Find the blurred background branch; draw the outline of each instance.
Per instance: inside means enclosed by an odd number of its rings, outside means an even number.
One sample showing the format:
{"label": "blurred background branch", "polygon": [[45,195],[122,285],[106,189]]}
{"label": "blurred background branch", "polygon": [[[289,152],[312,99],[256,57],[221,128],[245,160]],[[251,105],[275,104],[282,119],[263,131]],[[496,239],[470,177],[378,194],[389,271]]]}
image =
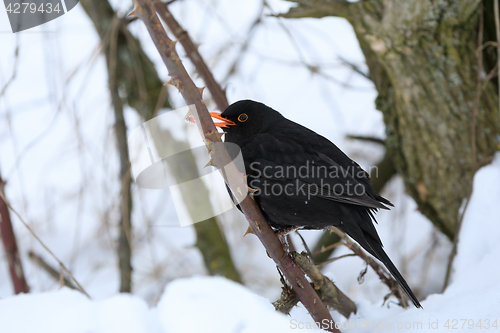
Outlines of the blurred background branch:
{"label": "blurred background branch", "polygon": [[[131,291],[131,255],[130,242],[133,238],[130,229],[131,198],[130,189],[130,171],[127,147],[126,127],[123,118],[123,108],[121,103],[125,102],[139,113],[145,121],[152,119],[158,110],[158,106],[171,108],[167,95],[163,89],[163,83],[160,79],[152,63],[142,49],[137,39],[130,34],[126,23],[129,19],[118,19],[110,4],[105,0],[83,0],[82,4],[87,13],[92,20],[101,37],[109,69],[110,87],[115,112],[117,140],[119,148],[121,165],[120,178],[123,185],[122,197],[123,207],[122,214],[123,218],[120,223],[120,234],[118,242],[118,255],[120,259],[121,285],[120,291]],[[207,271],[212,275],[221,275],[238,282],[243,282],[230,256],[229,248],[215,217],[201,223],[193,224],[197,237],[195,244],[200,250],[204,260]],[[212,93],[227,104],[218,85],[198,53],[196,64],[201,67]],[[200,200],[186,197],[187,193],[183,193],[185,203],[188,207],[188,211],[194,211],[199,209],[200,201],[206,204],[210,203],[207,188],[200,188],[195,191]],[[170,134],[165,130],[164,141],[153,143],[158,147],[180,147],[184,146],[187,152],[190,148],[188,144],[174,140]],[[105,22],[112,26],[113,19],[118,22],[116,32],[109,41],[105,37],[110,27]],[[192,154],[186,163],[179,166],[195,165]],[[194,44],[187,40],[187,34],[183,41],[194,50]],[[124,93],[125,98],[121,99],[119,93],[120,86]],[[197,170],[191,170],[193,178],[197,178]],[[175,22],[174,18],[170,14],[170,22]]]}
{"label": "blurred background branch", "polygon": [[4,201],[5,193],[4,191],[6,182],[5,184],[0,174],[0,192],[1,196],[0,201],[0,234],[5,251],[11,279],[14,290],[16,294],[29,292],[29,287],[26,281],[24,274],[23,266],[21,262],[21,257],[18,249],[17,242],[10,216],[9,208],[6,201]]}

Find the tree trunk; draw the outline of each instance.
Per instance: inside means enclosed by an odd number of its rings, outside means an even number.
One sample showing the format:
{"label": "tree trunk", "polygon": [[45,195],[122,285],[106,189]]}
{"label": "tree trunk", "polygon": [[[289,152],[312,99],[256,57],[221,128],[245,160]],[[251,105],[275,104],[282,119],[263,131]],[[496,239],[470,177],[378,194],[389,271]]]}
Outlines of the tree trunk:
{"label": "tree trunk", "polygon": [[344,17],[352,24],[370,71],[370,76],[379,94],[376,101],[376,108],[383,112],[387,138],[386,144],[398,173],[403,176],[407,191],[416,201],[421,212],[431,220],[449,239],[454,239],[458,231],[460,207],[471,192],[473,175],[480,166],[489,162],[495,152],[499,127],[498,97],[495,86],[492,82],[487,83],[481,91],[479,103],[475,106],[478,68],[478,58],[476,54],[481,1],[379,0],[360,1],[353,3],[337,0],[298,0],[299,6],[291,9],[285,18],[337,16]]}

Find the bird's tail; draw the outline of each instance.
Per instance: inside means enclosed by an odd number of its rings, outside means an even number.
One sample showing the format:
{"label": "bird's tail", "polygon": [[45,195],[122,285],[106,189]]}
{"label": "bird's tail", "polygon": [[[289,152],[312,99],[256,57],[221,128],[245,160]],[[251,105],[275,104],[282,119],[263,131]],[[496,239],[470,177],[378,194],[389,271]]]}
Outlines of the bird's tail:
{"label": "bird's tail", "polygon": [[369,236],[364,239],[373,252],[372,254],[379,260],[382,262],[399,284],[417,308],[422,308],[422,307],[417,298],[412,291],[403,277],[383,249],[381,244],[371,237]]}

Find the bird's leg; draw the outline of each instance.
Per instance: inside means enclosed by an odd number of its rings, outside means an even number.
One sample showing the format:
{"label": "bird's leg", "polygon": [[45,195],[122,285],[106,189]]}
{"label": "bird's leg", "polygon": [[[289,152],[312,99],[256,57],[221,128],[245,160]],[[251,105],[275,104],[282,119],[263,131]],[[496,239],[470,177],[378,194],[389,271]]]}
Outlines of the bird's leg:
{"label": "bird's leg", "polygon": [[290,233],[303,227],[301,226],[292,226],[287,228],[286,228],[275,233],[279,236],[277,237],[285,237]]}
{"label": "bird's leg", "polygon": [[301,226],[292,226],[285,229],[281,230],[277,232],[276,233],[282,245],[285,252],[286,253],[290,252],[289,251],[289,245],[287,240],[286,237],[288,234],[296,230],[301,228]]}

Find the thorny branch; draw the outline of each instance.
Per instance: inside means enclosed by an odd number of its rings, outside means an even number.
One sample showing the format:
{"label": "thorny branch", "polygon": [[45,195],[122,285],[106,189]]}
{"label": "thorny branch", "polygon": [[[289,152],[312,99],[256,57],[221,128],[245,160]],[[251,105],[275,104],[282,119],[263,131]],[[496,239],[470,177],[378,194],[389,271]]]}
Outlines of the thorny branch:
{"label": "thorny branch", "polygon": [[91,297],[66,267],[57,257],[45,244],[36,234],[15,209],[11,205],[7,199],[2,191],[0,191],[0,199],[4,201],[7,206],[18,218],[21,222],[28,230],[32,235],[39,243],[58,263],[63,271],[66,272],[71,279],[76,285],[81,292],[85,294],[88,298],[92,299]]}
{"label": "thorny branch", "polygon": [[[111,55],[116,62],[115,83],[119,88],[122,103],[134,108],[141,117],[147,121],[153,118],[161,108],[171,108],[168,98],[168,92],[149,57],[145,54],[138,40],[131,34],[127,23],[136,20],[127,18],[119,18],[107,0],[81,0],[80,2],[92,21],[101,39],[101,45],[102,53]],[[207,270],[210,275],[220,275],[241,283],[241,278],[231,258],[228,245],[221,229],[217,223],[217,219],[213,217],[201,223],[197,223],[193,226],[196,233],[196,241],[195,245],[200,251]],[[162,138],[155,138],[154,145],[168,150],[174,146],[178,149],[182,145],[189,149],[186,142],[174,140],[168,131],[162,131]],[[191,213],[191,207],[197,208],[198,200],[202,200],[206,203],[208,196],[208,189],[203,185],[198,188],[196,199],[185,193],[181,194]],[[124,245],[128,244],[127,239],[131,239],[129,229],[121,229],[126,237],[121,237]],[[190,161],[194,161],[194,156],[187,150],[183,157]],[[190,171],[194,178],[198,178],[198,170],[193,167]],[[116,34],[114,27],[119,20],[119,30]],[[159,143],[155,140],[164,140]]]}
{"label": "thorny branch", "polygon": [[[326,320],[330,323],[334,323],[329,312],[307,280],[301,270],[284,249],[278,238],[266,221],[256,204],[246,193],[247,186],[244,177],[239,172],[222,144],[220,139],[221,135],[216,129],[209,113],[203,101],[199,88],[195,86],[185,69],[175,49],[175,43],[167,35],[160,22],[150,1],[146,0],[134,0],[135,8],[133,14],[139,17],[145,25],[166,66],[171,77],[171,82],[179,91],[188,105],[194,105],[196,112],[191,113],[201,130],[214,165],[219,166],[222,175],[236,197],[241,200],[240,205],[250,225],[265,247],[267,251],[283,273],[315,321],[321,321]],[[334,332],[339,332],[333,325],[329,325],[329,331]]]}
{"label": "thorny branch", "polygon": [[342,314],[345,318],[349,318],[352,313],[356,313],[357,309],[355,303],[339,290],[331,280],[324,276],[318,268],[311,261],[307,254],[303,252],[299,253],[293,252],[292,256],[295,261],[311,280],[315,290],[319,291],[322,299],[325,303]]}
{"label": "thorny branch", "polygon": [[37,265],[47,272],[54,280],[59,281],[60,285],[63,285],[71,289],[78,290],[70,280],[65,276],[64,271],[58,271],[50,265],[40,256],[32,251],[31,250],[28,254],[29,258]]}
{"label": "thorny branch", "polygon": [[202,78],[211,94],[214,101],[220,111],[224,111],[229,106],[225,93],[220,86],[215,80],[212,73],[199,53],[198,48],[191,39],[187,31],[184,30],[172,15],[168,9],[168,4],[158,0],[154,0],[155,9],[156,9],[160,17],[167,25],[177,39],[182,45],[188,57],[194,65],[198,73]]}

